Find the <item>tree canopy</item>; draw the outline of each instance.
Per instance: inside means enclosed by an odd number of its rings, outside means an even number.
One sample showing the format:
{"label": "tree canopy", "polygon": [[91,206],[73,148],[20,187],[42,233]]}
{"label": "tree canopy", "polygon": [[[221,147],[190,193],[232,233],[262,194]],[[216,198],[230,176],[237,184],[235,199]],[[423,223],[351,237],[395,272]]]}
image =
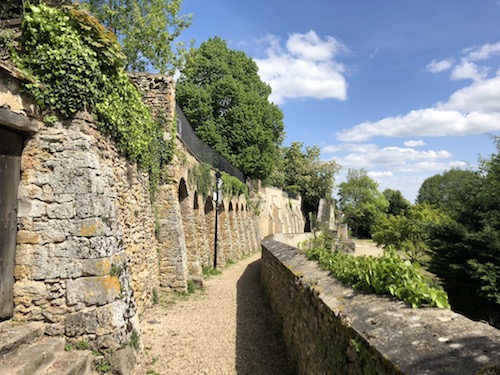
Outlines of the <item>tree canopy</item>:
{"label": "tree canopy", "polygon": [[[483,160],[480,170],[475,173],[460,173],[461,178],[457,178],[452,186],[448,184],[446,188],[450,194],[446,194],[446,200],[437,201],[453,220],[445,222],[433,228],[431,235],[433,251],[431,270],[444,280],[445,286],[449,294],[451,303],[454,308],[470,317],[487,320],[496,327],[500,327],[500,197],[500,139],[496,138],[497,152],[488,159]],[[452,176],[456,177],[459,173],[455,172]],[[450,177],[449,173],[442,176]]]}
{"label": "tree canopy", "polygon": [[264,179],[270,175],[278,157],[278,148],[284,136],[283,113],[276,105],[268,101],[272,89],[259,78],[257,64],[242,51],[228,49],[226,42],[217,36],[201,44],[199,48],[191,51],[187,58],[185,67],[182,71],[176,87],[177,101],[199,137],[225,157],[249,177]]}
{"label": "tree canopy", "polygon": [[335,175],[341,167],[334,161],[321,161],[320,156],[320,149],[316,146],[307,146],[304,153],[302,142],[292,142],[289,147],[284,147],[280,149],[280,157],[276,168],[269,181],[273,185],[289,192],[301,194],[303,201],[303,212],[307,214],[309,212],[316,211],[318,207],[320,199],[325,198],[331,198],[333,191]]}
{"label": "tree canopy", "polygon": [[367,171],[363,169],[355,170],[349,169],[346,182],[339,183],[339,207],[342,211],[344,215],[344,220],[352,230],[355,237],[365,238],[370,237],[371,227],[375,222],[378,215],[385,215],[390,204],[383,194],[379,192],[378,185],[373,179],[368,176]]}
{"label": "tree canopy", "polygon": [[463,212],[472,202],[474,196],[474,192],[478,189],[480,182],[480,175],[476,172],[471,170],[451,169],[442,174],[438,174],[430,177],[425,180],[419,190],[416,203],[427,203],[443,210],[448,215],[453,217]]}
{"label": "tree canopy", "polygon": [[182,65],[185,52],[183,44],[175,41],[179,36],[191,23],[191,15],[180,15],[182,0],[83,0],[82,4],[107,27],[117,35],[122,45],[126,60],[126,69],[134,71],[144,71],[152,68],[162,73],[171,72]]}

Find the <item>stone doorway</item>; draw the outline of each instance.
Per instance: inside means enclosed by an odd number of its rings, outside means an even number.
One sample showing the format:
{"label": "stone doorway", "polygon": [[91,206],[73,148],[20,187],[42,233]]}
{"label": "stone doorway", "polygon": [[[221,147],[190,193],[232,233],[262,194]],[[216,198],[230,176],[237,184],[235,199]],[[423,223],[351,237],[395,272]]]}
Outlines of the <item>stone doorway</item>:
{"label": "stone doorway", "polygon": [[20,178],[20,167],[23,138],[21,134],[0,127],[0,320],[11,318],[13,311],[13,292],[14,276],[15,254],[17,230],[17,194]]}

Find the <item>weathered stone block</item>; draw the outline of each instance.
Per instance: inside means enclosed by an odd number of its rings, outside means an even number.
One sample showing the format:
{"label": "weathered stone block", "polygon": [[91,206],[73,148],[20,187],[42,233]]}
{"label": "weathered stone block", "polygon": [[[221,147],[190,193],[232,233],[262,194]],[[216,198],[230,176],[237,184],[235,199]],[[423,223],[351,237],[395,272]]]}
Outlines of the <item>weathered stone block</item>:
{"label": "weathered stone block", "polygon": [[67,299],[68,305],[74,305],[81,302],[88,306],[95,305],[103,305],[114,301],[120,293],[121,289],[119,279],[115,276],[84,277],[74,280],[67,280]]}
{"label": "weathered stone block", "polygon": [[103,258],[99,259],[88,259],[82,261],[82,268],[83,276],[103,276],[109,274],[111,269],[111,262],[109,258]]}
{"label": "weathered stone block", "polygon": [[98,328],[98,324],[97,313],[95,309],[90,311],[81,311],[71,314],[66,317],[65,324],[65,334],[70,337],[81,336],[85,334],[95,334]]}

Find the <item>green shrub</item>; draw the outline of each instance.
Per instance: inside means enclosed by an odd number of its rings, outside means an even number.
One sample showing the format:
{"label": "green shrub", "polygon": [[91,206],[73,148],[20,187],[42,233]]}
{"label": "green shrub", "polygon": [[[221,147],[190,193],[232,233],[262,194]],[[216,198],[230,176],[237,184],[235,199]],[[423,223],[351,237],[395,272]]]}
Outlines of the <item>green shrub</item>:
{"label": "green shrub", "polygon": [[318,261],[321,267],[331,272],[333,277],[356,289],[370,293],[390,295],[409,303],[415,308],[425,304],[442,308],[450,308],[446,292],[434,286],[434,282],[420,273],[418,264],[402,259],[394,252],[388,251],[382,257],[362,256],[357,257],[337,251],[333,252],[320,248],[313,248],[306,252],[309,259]]}

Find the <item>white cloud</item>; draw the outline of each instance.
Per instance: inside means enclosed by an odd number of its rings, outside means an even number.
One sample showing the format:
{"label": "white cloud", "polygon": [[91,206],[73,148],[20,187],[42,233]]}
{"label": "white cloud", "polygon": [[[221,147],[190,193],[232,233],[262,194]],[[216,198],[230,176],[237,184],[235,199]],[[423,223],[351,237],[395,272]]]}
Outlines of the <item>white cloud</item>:
{"label": "white cloud", "polygon": [[487,75],[489,68],[485,67],[480,67],[476,65],[476,64],[465,59],[463,59],[460,64],[453,69],[450,77],[452,80],[471,79],[474,81],[479,81],[485,79]]}
{"label": "white cloud", "polygon": [[468,59],[474,61],[481,60],[485,60],[489,58],[494,55],[500,55],[500,41],[499,43],[491,44],[486,44],[480,47],[474,48],[467,51],[468,55],[467,54]]}
{"label": "white cloud", "polygon": [[444,60],[440,60],[440,61],[433,60],[426,66],[426,70],[432,73],[439,73],[447,70],[451,68],[454,62],[452,59],[448,59]]}
{"label": "white cloud", "polygon": [[329,146],[322,149],[323,153],[335,153],[339,155],[332,157],[345,169],[352,168],[356,169],[363,168],[368,170],[387,169],[389,166],[393,172],[407,172],[421,170],[427,165],[431,171],[446,169],[446,165],[457,162],[453,162],[447,161],[453,156],[449,151],[443,150],[417,150],[410,148],[403,148],[394,146],[381,148],[374,144],[365,144],[346,143],[335,146]]}
{"label": "white cloud", "polygon": [[337,139],[344,142],[364,142],[376,136],[395,137],[452,136],[471,134],[479,134],[489,132],[500,131],[500,80],[500,76],[477,82],[452,94],[447,103],[438,103],[432,108],[416,110],[411,111],[405,115],[385,118],[375,122],[364,122],[349,129],[345,129],[336,133]]}
{"label": "white cloud", "polygon": [[367,173],[369,177],[374,178],[388,177],[392,177],[393,175],[394,174],[390,171],[383,171],[379,172],[369,172]]}
{"label": "white cloud", "polygon": [[404,146],[409,147],[421,147],[426,145],[426,143],[422,140],[409,140],[404,142]]}
{"label": "white cloud", "polygon": [[283,103],[286,99],[295,98],[309,98],[324,99],[331,98],[341,100],[347,100],[347,84],[343,74],[345,70],[343,65],[335,61],[335,56],[341,51],[347,50],[344,45],[331,36],[321,38],[312,30],[305,34],[290,34],[284,50],[280,45],[279,40],[276,36],[271,35],[266,38],[269,47],[266,52],[267,58],[255,60],[259,68],[259,73],[263,81],[269,83],[273,91],[270,100],[278,104]]}

